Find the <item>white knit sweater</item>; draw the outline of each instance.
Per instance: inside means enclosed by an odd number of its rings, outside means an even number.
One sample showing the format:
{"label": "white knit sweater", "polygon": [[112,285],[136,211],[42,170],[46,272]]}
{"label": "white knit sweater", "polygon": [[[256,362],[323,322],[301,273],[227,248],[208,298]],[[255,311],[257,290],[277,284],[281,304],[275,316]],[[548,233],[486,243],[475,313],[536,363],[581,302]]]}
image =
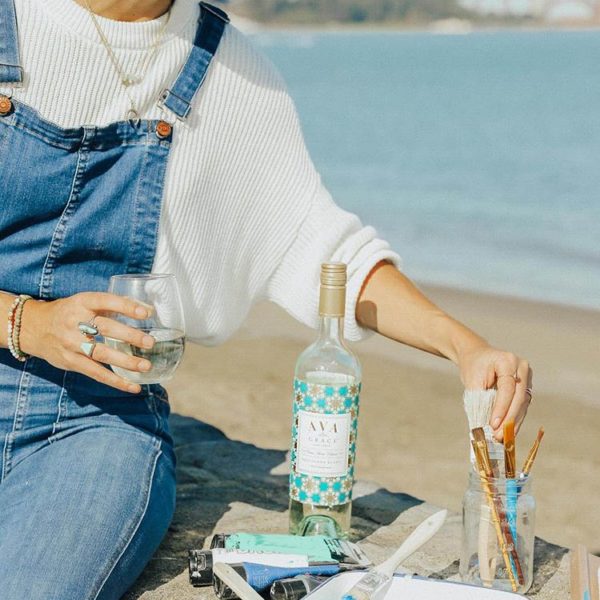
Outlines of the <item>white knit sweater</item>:
{"label": "white knit sweater", "polygon": [[[188,337],[204,344],[216,344],[227,338],[239,327],[254,302],[266,298],[276,302],[301,322],[316,327],[320,262],[331,260],[347,262],[350,271],[345,335],[355,340],[365,335],[354,319],[355,303],[365,277],[377,262],[386,259],[397,263],[399,259],[370,227],[363,227],[357,218],[336,206],[322,184],[306,150],[292,101],[275,69],[237,29],[229,26],[186,124],[177,123],[167,170],[157,253],[153,271],[175,273],[182,290]],[[128,108],[128,99],[87,12],[72,0],[16,0],[22,63],[25,70],[25,86],[14,91],[14,98],[38,110],[41,116],[64,127],[101,126],[124,118]],[[191,48],[199,11],[196,0],[176,0],[161,44],[143,81],[131,89],[143,118],[162,118],[155,98],[174,81]],[[126,23],[100,18],[100,23],[126,72],[137,72],[163,23],[164,17],[150,22]]]}

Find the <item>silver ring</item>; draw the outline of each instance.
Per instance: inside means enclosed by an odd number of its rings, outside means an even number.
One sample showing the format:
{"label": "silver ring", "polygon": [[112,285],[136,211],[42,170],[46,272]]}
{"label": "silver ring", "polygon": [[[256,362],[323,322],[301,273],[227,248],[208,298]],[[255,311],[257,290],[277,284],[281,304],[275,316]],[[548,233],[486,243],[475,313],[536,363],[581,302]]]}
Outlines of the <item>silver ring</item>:
{"label": "silver ring", "polygon": [[529,403],[531,403],[533,399],[532,387],[528,387],[526,388],[525,389],[525,393],[529,395]]}
{"label": "silver ring", "polygon": [[86,341],[88,342],[83,342],[80,344],[80,348],[85,355],[89,358],[92,358],[93,353],[95,348],[97,344],[95,341]]}
{"label": "silver ring", "polygon": [[89,339],[91,337],[96,336],[100,333],[95,323],[96,315],[88,322],[79,322],[78,327],[80,333]]}

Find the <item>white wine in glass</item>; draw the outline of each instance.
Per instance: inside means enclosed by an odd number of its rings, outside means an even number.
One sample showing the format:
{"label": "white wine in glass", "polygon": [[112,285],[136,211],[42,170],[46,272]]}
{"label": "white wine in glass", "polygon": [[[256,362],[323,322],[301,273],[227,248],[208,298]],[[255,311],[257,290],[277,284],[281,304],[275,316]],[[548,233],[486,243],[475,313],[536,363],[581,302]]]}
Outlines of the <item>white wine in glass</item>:
{"label": "white wine in glass", "polygon": [[172,378],[182,359],[185,346],[185,330],[182,303],[175,277],[170,274],[159,274],[112,276],[108,292],[128,297],[152,308],[148,319],[137,320],[119,314],[112,317],[153,337],[157,340],[151,349],[139,348],[121,340],[106,338],[107,345],[125,354],[149,360],[152,365],[151,371],[143,372],[131,371],[112,365],[114,372],[130,381],[140,384],[152,384],[165,382]]}

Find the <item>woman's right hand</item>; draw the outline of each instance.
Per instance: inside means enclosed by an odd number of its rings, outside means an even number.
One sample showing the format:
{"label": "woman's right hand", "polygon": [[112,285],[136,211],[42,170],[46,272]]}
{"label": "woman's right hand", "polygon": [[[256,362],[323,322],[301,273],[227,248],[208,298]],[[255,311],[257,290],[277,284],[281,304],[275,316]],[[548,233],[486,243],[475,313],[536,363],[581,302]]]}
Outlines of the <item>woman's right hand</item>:
{"label": "woman's right hand", "polygon": [[109,364],[132,371],[147,372],[152,366],[148,360],[131,356],[97,342],[91,358],[84,354],[80,346],[86,339],[78,329],[79,322],[90,322],[93,318],[100,335],[123,341],[144,349],[152,348],[155,342],[154,338],[140,330],[125,325],[104,315],[108,313],[118,313],[134,319],[146,319],[149,315],[148,308],[127,297],[98,292],[83,292],[66,298],[48,302],[29,300],[24,306],[21,325],[20,346],[23,352],[43,359],[58,368],[81,373],[97,381],[123,391],[135,394],[141,392],[141,387],[119,376],[103,365]]}

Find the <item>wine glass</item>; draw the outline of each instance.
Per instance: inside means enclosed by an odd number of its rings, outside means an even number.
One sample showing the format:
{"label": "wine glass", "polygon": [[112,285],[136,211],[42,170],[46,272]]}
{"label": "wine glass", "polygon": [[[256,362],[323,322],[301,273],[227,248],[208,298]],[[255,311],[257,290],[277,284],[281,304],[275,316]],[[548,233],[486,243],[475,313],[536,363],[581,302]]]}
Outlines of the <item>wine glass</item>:
{"label": "wine glass", "polygon": [[185,328],[182,303],[175,275],[169,274],[155,274],[132,274],[118,275],[111,277],[109,288],[110,293],[128,297],[151,309],[149,317],[142,320],[134,319],[121,314],[112,315],[116,320],[129,326],[139,329],[155,338],[156,342],[151,349],[139,348],[121,340],[106,338],[107,345],[129,355],[149,360],[153,366],[146,372],[131,371],[112,365],[114,372],[130,381],[140,384],[149,384],[162,383],[171,379],[180,363],[183,356],[185,345]]}

